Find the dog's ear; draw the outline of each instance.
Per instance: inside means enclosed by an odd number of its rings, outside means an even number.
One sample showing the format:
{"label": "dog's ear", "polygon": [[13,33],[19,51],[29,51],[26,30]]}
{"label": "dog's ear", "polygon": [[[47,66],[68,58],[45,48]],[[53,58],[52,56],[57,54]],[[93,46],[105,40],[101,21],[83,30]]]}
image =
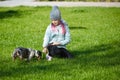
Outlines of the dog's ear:
{"label": "dog's ear", "polygon": [[42,57],[42,52],[38,50],[37,51],[38,56],[39,54],[38,58],[38,62]]}
{"label": "dog's ear", "polygon": [[21,51],[18,50],[16,53],[17,56],[20,56],[21,55]]}
{"label": "dog's ear", "polygon": [[38,50],[37,53],[39,56],[42,56],[42,52]]}

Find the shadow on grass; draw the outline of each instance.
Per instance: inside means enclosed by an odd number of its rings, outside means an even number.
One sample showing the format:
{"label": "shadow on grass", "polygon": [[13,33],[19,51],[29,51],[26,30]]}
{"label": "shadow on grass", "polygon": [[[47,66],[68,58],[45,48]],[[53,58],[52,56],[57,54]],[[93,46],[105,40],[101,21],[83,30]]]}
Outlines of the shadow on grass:
{"label": "shadow on grass", "polygon": [[[89,67],[94,66],[93,68],[103,67],[106,68],[120,65],[120,57],[119,59],[120,53],[119,54],[120,50],[120,46],[119,42],[115,42],[115,43],[108,44],[104,44],[96,46],[94,46],[88,49],[88,48],[85,50],[76,51],[72,51],[73,54],[74,52],[74,58],[71,60],[66,61],[68,62],[59,63],[59,61],[57,62],[47,62],[49,63],[42,61],[42,63],[35,64],[29,63],[19,63],[15,64],[15,63],[8,61],[10,60],[2,61],[5,62],[10,62],[9,65],[11,62],[10,68],[9,66],[8,70],[6,66],[4,71],[4,69],[2,66],[3,69],[0,69],[0,75],[1,79],[3,77],[21,77],[27,74],[39,74],[44,75],[45,73],[49,73],[53,72],[54,74],[60,72],[66,73],[66,74],[70,75],[72,74],[68,71],[72,68],[76,69],[76,68],[79,64],[81,70],[82,69],[89,69]],[[65,68],[61,68],[61,66],[65,66]],[[96,53],[101,53],[99,54],[98,54]],[[100,54],[102,53],[104,54]],[[1,60],[0,62],[1,64]],[[13,63],[13,67],[12,65]]]}
{"label": "shadow on grass", "polygon": [[19,11],[13,10],[9,10],[7,11],[3,11],[1,12],[0,10],[0,19],[2,19],[12,17],[20,17],[20,15]]}
{"label": "shadow on grass", "polygon": [[120,57],[119,59],[120,53],[120,43],[118,42],[114,42],[110,44],[104,44],[96,46],[94,46],[88,49],[88,47],[86,50],[82,50],[78,51],[77,50],[75,51],[71,51],[71,53],[74,53],[74,58],[75,58],[73,62],[73,64],[81,64],[86,65],[90,65],[94,66],[93,65],[105,67],[109,67],[113,66],[120,65]]}
{"label": "shadow on grass", "polygon": [[76,29],[88,29],[86,27],[78,26],[79,27],[72,26],[68,27],[73,30]]}
{"label": "shadow on grass", "polygon": [[[48,64],[44,64],[40,65],[40,64],[35,65],[34,63],[33,65],[30,63],[22,62],[20,63],[20,62],[16,64],[18,65],[11,66],[10,69],[6,70],[0,70],[0,74],[1,72],[0,76],[1,78],[4,77],[15,77],[13,78],[18,77],[19,77],[23,76],[27,74],[34,74],[38,73],[36,74],[41,73],[43,75],[44,75],[43,72],[46,73],[50,72],[54,72],[55,74],[56,70],[58,73],[58,71],[62,71],[62,69],[58,66],[62,66],[62,64],[58,63],[53,63],[55,64],[48,62]],[[14,64],[13,62],[11,65]],[[64,69],[63,71],[65,71]]]}
{"label": "shadow on grass", "polygon": [[102,45],[96,46],[94,46],[86,50],[75,51],[71,52],[75,54],[73,55],[76,56],[76,57],[82,54],[89,54],[99,52],[106,51],[113,48],[112,47],[110,44],[105,44],[107,45],[103,44]]}
{"label": "shadow on grass", "polygon": [[89,12],[87,10],[83,9],[74,9],[70,12],[75,13],[84,13]]}

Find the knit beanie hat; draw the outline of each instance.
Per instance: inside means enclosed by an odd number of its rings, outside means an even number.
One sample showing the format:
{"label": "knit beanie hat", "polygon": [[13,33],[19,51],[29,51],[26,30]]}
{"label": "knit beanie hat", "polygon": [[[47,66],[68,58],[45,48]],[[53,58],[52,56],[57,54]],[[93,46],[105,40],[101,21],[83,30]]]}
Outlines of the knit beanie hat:
{"label": "knit beanie hat", "polygon": [[50,14],[50,19],[53,20],[60,20],[61,18],[61,13],[58,7],[59,6],[53,6],[51,11]]}

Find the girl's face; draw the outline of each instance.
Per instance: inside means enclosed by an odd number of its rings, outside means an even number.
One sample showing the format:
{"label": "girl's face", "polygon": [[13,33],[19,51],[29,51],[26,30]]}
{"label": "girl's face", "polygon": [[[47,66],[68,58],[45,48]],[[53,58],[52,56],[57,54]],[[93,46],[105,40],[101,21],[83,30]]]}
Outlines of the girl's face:
{"label": "girl's face", "polygon": [[60,20],[52,20],[52,24],[56,26],[58,26],[60,24]]}

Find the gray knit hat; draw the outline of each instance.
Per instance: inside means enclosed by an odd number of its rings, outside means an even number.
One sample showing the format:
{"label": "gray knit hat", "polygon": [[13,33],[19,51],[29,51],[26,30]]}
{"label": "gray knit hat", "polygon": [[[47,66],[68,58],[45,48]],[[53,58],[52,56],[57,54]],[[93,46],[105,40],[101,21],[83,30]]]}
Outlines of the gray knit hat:
{"label": "gray knit hat", "polygon": [[61,13],[58,7],[59,6],[53,6],[51,11],[50,14],[50,19],[53,20],[60,20],[61,18]]}

